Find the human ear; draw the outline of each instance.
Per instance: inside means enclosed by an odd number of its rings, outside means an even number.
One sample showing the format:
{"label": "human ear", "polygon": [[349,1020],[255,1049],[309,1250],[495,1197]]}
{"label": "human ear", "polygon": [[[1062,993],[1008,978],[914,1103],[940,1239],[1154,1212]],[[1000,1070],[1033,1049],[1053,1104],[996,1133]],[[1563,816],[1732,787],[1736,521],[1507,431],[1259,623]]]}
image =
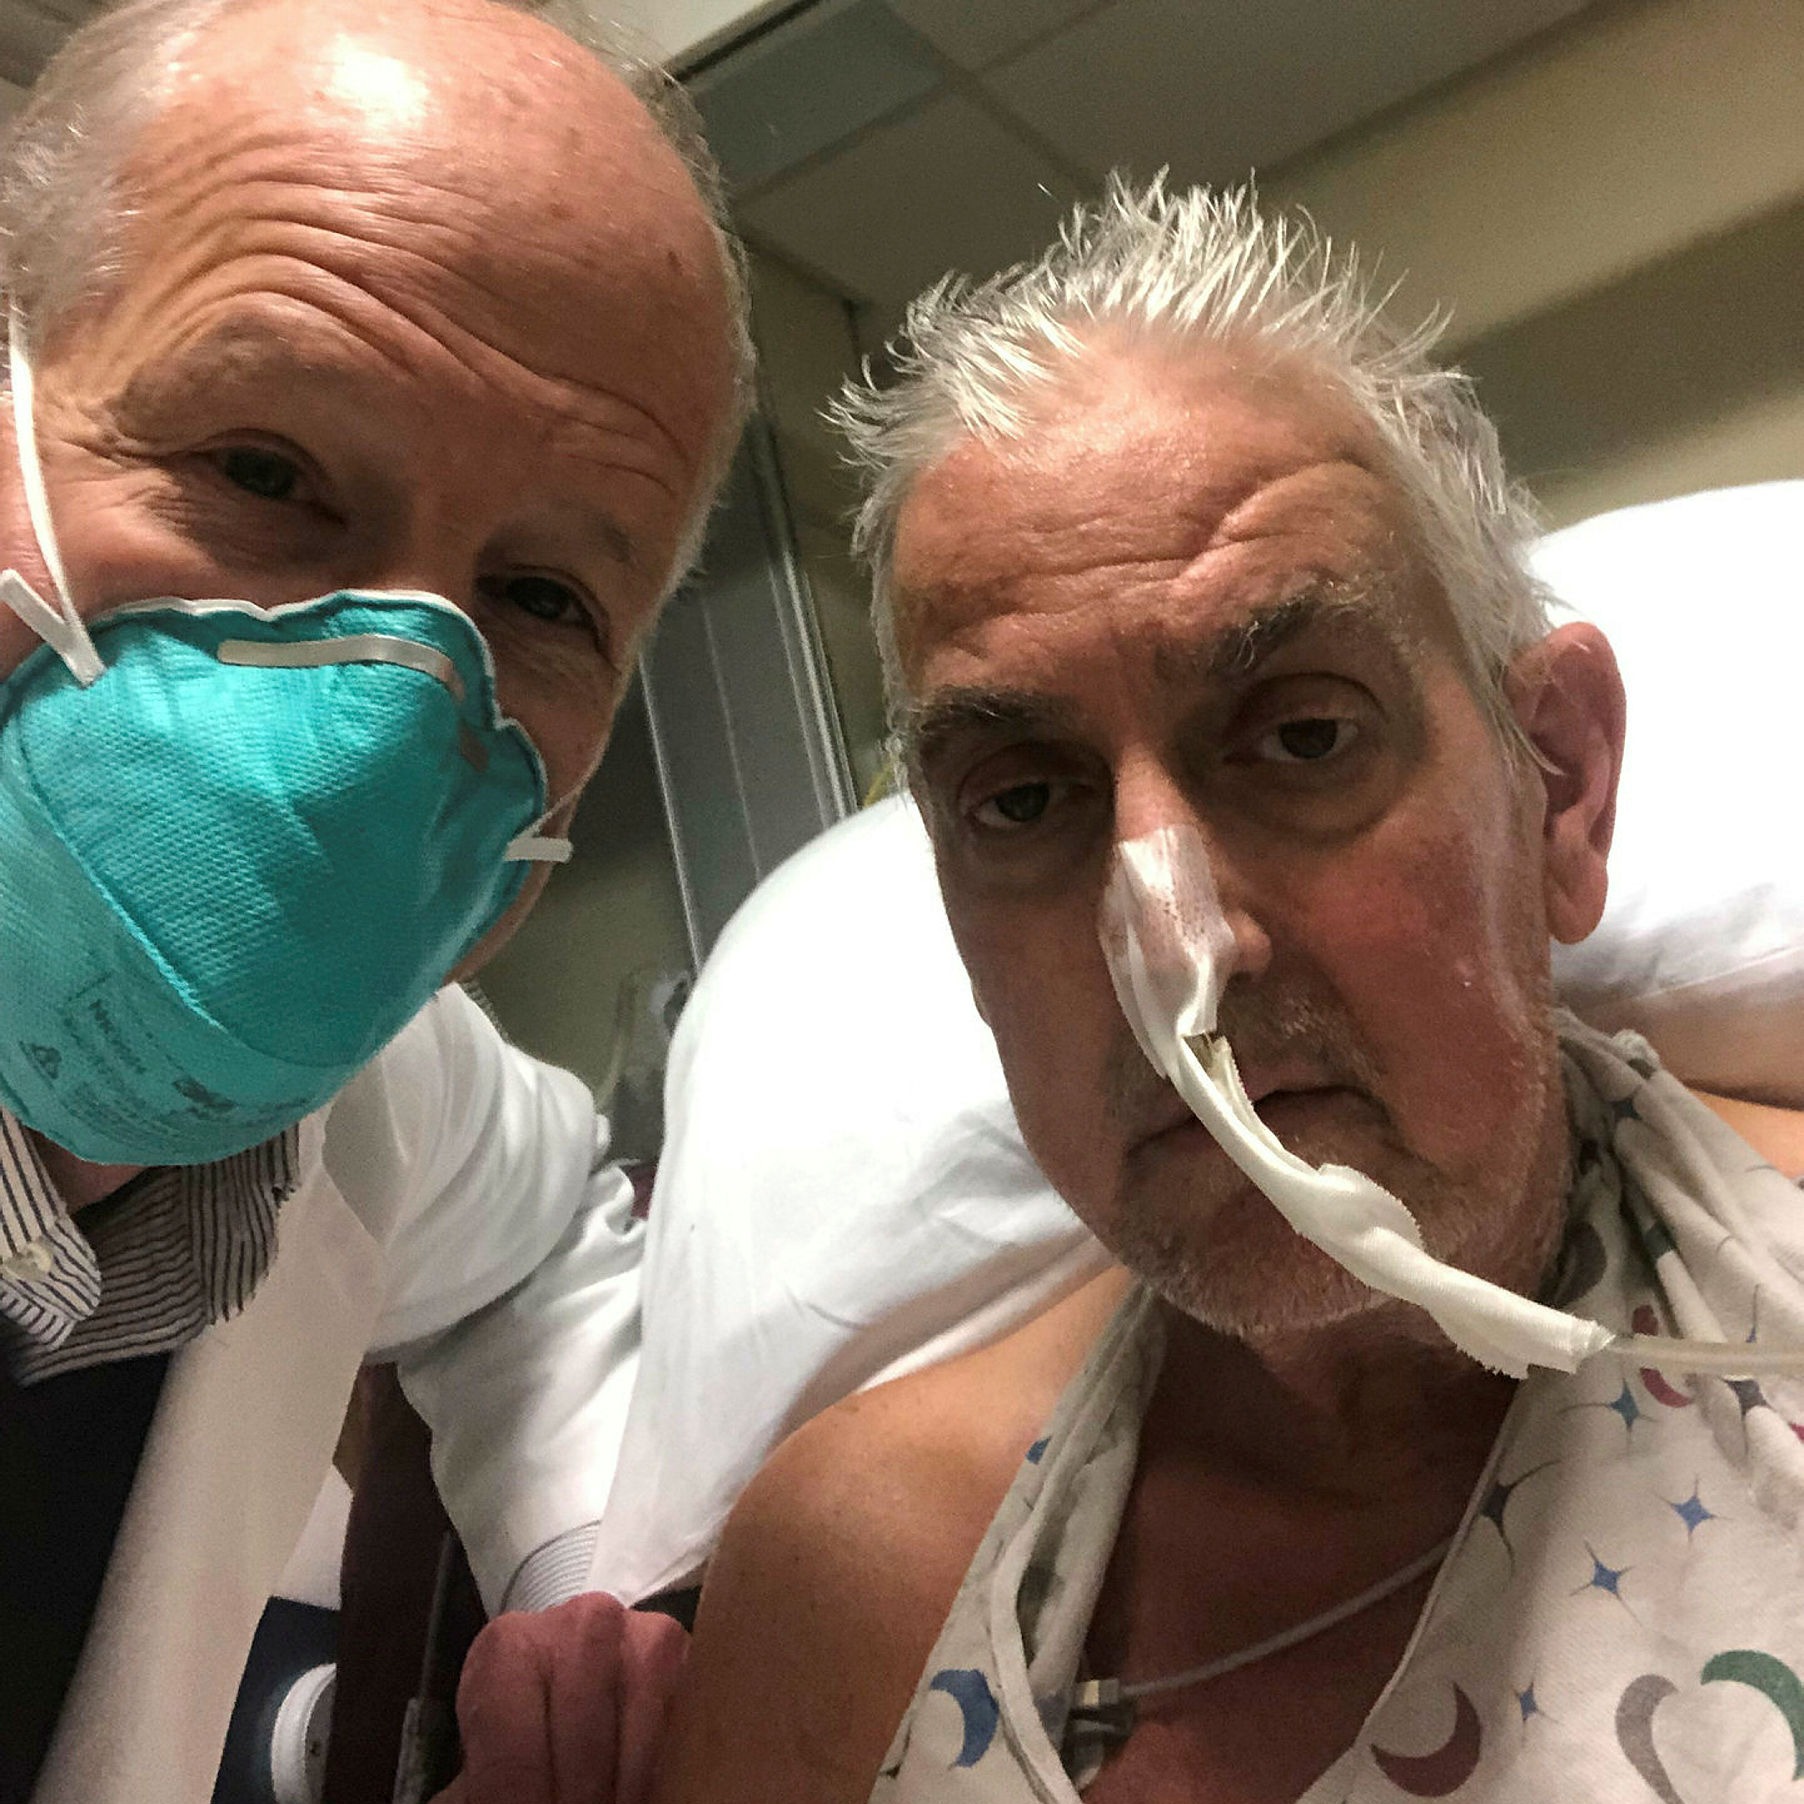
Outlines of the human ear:
{"label": "human ear", "polygon": [[1601,920],[1607,891],[1606,863],[1612,837],[1625,725],[1625,696],[1614,654],[1604,634],[1587,622],[1562,626],[1518,656],[1506,678],[1509,704],[1535,753],[1544,796],[1542,881],[1548,929],[1556,940],[1572,944],[1586,937]]}

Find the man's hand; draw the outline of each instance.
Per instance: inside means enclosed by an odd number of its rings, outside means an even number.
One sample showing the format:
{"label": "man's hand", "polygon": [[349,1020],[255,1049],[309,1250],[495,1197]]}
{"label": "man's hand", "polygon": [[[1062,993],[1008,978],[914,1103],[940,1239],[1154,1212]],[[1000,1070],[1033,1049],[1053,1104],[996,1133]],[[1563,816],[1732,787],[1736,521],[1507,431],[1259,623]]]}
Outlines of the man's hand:
{"label": "man's hand", "polygon": [[472,1645],[459,1686],[457,1707],[464,1752],[464,1770],[433,1804],[646,1804],[668,1707],[687,1652],[687,1635],[666,1616],[631,1611],[610,1596],[591,1593],[544,1612],[505,1614],[492,1621]]}

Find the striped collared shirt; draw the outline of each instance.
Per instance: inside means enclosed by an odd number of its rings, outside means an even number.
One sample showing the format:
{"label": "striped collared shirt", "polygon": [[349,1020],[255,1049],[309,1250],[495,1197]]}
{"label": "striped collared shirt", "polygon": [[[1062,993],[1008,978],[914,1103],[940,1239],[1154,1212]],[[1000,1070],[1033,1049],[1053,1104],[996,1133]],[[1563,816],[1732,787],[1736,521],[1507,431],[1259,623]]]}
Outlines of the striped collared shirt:
{"label": "striped collared shirt", "polygon": [[0,1356],[21,1385],[133,1355],[172,1351],[244,1308],[262,1280],[273,1256],[279,1207],[294,1188],[298,1171],[298,1129],[209,1166],[153,1168],[78,1221],[69,1213],[22,1124],[0,1108]]}

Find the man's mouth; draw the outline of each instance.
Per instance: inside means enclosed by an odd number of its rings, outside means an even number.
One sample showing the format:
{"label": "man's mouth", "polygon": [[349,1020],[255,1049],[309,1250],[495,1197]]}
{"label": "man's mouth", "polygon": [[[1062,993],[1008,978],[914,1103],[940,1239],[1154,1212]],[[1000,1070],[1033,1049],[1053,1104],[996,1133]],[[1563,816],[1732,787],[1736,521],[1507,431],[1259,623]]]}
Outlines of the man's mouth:
{"label": "man's mouth", "polygon": [[1317,1094],[1323,1091],[1345,1087],[1314,1071],[1295,1067],[1247,1065],[1240,1068],[1242,1083],[1251,1102],[1257,1107],[1272,1098]]}
{"label": "man's mouth", "polygon": [[[1281,1141],[1319,1116],[1326,1108],[1335,1107],[1361,1094],[1344,1084],[1292,1076],[1284,1073],[1253,1073],[1246,1087],[1257,1116]],[[1202,1123],[1173,1091],[1139,1145],[1150,1146],[1193,1129],[1211,1139]]]}

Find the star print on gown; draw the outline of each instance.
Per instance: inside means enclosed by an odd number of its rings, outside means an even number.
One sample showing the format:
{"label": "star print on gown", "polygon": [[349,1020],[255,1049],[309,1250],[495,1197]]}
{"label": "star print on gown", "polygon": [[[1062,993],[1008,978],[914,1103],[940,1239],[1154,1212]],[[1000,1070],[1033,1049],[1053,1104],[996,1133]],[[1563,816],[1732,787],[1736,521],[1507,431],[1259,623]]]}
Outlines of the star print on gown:
{"label": "star print on gown", "polygon": [[1636,1402],[1628,1381],[1625,1379],[1617,1397],[1603,1406],[1618,1415],[1630,1431],[1645,1414]]}
{"label": "star print on gown", "polygon": [[1533,1466],[1511,1481],[1493,1480],[1478,1511],[1478,1519],[1493,1522],[1514,1571],[1516,1553],[1506,1523],[1508,1505],[1520,1487],[1558,1462],[1550,1460]]}
{"label": "star print on gown", "polygon": [[[1471,1804],[1773,1804],[1804,1793],[1804,1655],[1804,1572],[1795,1549],[1804,1514],[1804,1445],[1778,1423],[1804,1419],[1804,1386],[1771,1377],[1725,1380],[1599,1358],[1572,1375],[1537,1371],[1518,1387],[1489,1465],[1399,1668],[1364,1727],[1297,1804],[1405,1804],[1417,1796]],[[1065,1735],[1090,1603],[1032,1605],[1045,1561],[1062,1577],[1061,1597],[1090,1599],[1110,1556],[1135,1462],[1132,1443],[1111,1438],[1138,1384],[1122,1338],[1118,1376],[1072,1385],[1039,1464],[1018,1469],[1019,1514],[1005,1504],[915,1695],[871,1804],[1087,1804],[1087,1776]],[[1804,1214],[1797,1189],[1748,1152],[1633,1043],[1562,1028],[1575,1130],[1570,1224],[1559,1270],[1576,1311],[1614,1330],[1742,1339],[1759,1312],[1759,1342],[1804,1341]],[[928,1688],[945,1672],[983,1672],[1001,1719],[991,1732]],[[988,1748],[969,1768],[957,1763],[979,1741]]]}
{"label": "star print on gown", "polygon": [[1727,1381],[1727,1387],[1736,1397],[1744,1420],[1752,1410],[1767,1406],[1767,1400],[1758,1381],[1744,1378]]}
{"label": "star print on gown", "polygon": [[1702,1524],[1717,1519],[1716,1514],[1704,1505],[1700,1498],[1699,1487],[1695,1484],[1689,1497],[1681,1502],[1669,1502],[1668,1506],[1675,1512],[1686,1527],[1688,1543]]}
{"label": "star print on gown", "polygon": [[1639,1422],[1652,1419],[1636,1400],[1628,1380],[1624,1378],[1616,1395],[1611,1398],[1579,1402],[1567,1406],[1568,1413],[1590,1410],[1603,1410],[1617,1415],[1631,1435]]}
{"label": "star print on gown", "polygon": [[1592,1561],[1593,1569],[1591,1576],[1582,1584],[1574,1588],[1574,1596],[1588,1590],[1596,1590],[1606,1594],[1628,1607],[1621,1595],[1621,1581],[1632,1568],[1628,1565],[1613,1568],[1605,1563],[1587,1542],[1586,1549]]}

